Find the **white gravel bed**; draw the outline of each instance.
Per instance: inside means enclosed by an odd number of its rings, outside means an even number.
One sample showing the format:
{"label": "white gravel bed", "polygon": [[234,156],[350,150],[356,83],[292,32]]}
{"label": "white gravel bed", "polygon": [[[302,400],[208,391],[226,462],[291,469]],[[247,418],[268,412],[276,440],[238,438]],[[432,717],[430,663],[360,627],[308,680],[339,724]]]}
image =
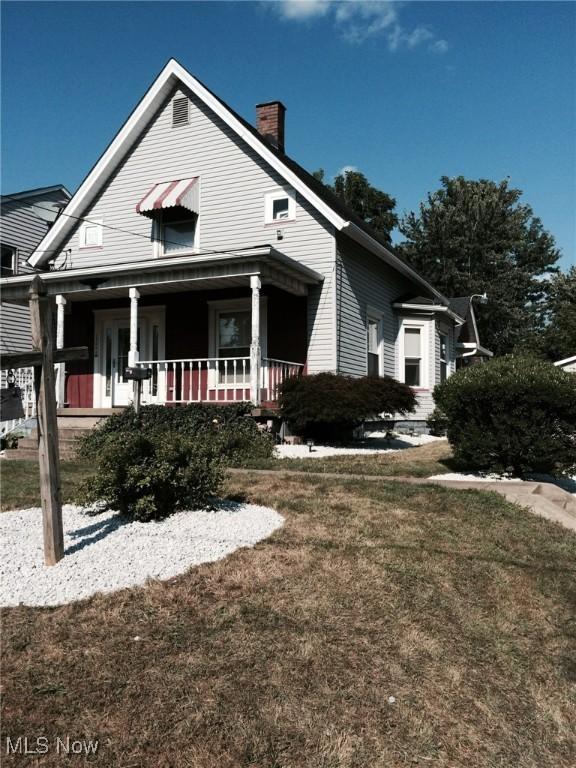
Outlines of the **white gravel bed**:
{"label": "white gravel bed", "polygon": [[240,548],[253,546],[283,525],[283,517],[271,508],[234,502],[220,502],[214,511],[202,510],[179,512],[160,522],[131,522],[111,511],[89,516],[80,506],[68,505],[63,506],[65,557],[54,566],[45,566],[43,553],[42,520],[40,507],[0,513],[0,606],[14,606],[20,604],[35,606],[57,605],[87,598],[98,592],[110,592],[145,583],[149,579],[167,579],[187,571],[192,566],[221,559]]}
{"label": "white gravel bed", "polygon": [[277,458],[320,458],[329,456],[348,455],[362,455],[386,453],[394,452],[408,448],[426,444],[443,438],[427,435],[398,435],[387,442],[384,432],[375,432],[368,435],[362,442],[362,446],[354,447],[345,447],[326,445],[314,445],[311,452],[308,445],[280,445],[275,447],[275,454]]}
{"label": "white gravel bed", "polygon": [[[485,482],[506,482],[510,481],[517,482],[522,482],[521,478],[506,475],[479,473],[445,473],[431,476],[427,479],[436,480],[474,481]],[[560,478],[547,475],[534,475],[526,479],[529,481],[535,481],[551,483],[576,496],[576,476],[563,478]]]}

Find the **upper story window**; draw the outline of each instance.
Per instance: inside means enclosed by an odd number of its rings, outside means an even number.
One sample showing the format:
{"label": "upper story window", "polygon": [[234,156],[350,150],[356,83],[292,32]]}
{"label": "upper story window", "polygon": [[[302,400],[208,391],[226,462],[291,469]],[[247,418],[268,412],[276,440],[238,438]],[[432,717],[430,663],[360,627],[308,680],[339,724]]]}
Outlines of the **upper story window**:
{"label": "upper story window", "polygon": [[1,276],[6,277],[17,274],[17,252],[16,248],[1,244]]}
{"label": "upper story window", "polygon": [[195,250],[197,246],[197,214],[181,209],[164,210],[159,220],[160,232],[160,239],[164,254],[170,255],[183,251]]}
{"label": "upper story window", "polygon": [[287,221],[296,219],[296,205],[295,194],[293,190],[289,188],[284,188],[273,192],[266,193],[265,198],[265,224],[280,224]]}
{"label": "upper story window", "polygon": [[83,222],[79,230],[79,248],[95,248],[102,247],[103,243],[103,219],[90,219],[90,220]]}
{"label": "upper story window", "polygon": [[449,361],[448,356],[448,338],[446,334],[439,334],[440,346],[440,352],[439,356],[440,368],[440,381],[443,382],[446,380],[448,373],[448,365]]}
{"label": "upper story window", "polygon": [[174,255],[198,250],[198,225],[200,205],[199,176],[190,178],[160,182],[153,185],[136,206],[136,212],[152,219],[152,235],[155,256]]}

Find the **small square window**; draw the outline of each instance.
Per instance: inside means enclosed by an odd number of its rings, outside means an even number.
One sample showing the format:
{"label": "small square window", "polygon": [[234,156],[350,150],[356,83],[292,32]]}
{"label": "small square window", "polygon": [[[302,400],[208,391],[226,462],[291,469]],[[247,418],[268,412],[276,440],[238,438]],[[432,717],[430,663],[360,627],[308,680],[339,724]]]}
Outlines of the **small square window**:
{"label": "small square window", "polygon": [[287,197],[273,200],[273,204],[272,215],[273,220],[287,219],[289,215],[289,201]]}
{"label": "small square window", "polygon": [[296,203],[294,193],[291,189],[282,189],[275,192],[270,192],[265,195],[265,224],[272,224],[292,220],[296,218]]}
{"label": "small square window", "polygon": [[196,218],[192,218],[182,221],[176,221],[164,224],[163,229],[163,237],[164,253],[172,253],[184,250],[191,250],[195,248],[196,236]]}
{"label": "small square window", "polygon": [[103,242],[103,231],[102,220],[91,220],[83,223],[79,231],[79,248],[90,248],[101,247]]}

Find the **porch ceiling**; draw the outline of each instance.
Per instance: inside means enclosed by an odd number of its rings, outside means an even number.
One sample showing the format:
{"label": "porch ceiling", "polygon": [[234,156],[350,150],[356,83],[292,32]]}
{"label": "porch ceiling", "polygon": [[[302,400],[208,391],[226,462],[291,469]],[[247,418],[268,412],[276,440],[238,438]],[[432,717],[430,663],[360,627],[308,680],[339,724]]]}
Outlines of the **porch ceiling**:
{"label": "porch ceiling", "polygon": [[[275,286],[296,295],[306,295],[309,285],[321,283],[323,276],[268,245],[232,252],[215,252],[208,255],[198,255],[174,257],[123,264],[114,264],[41,273],[48,295],[64,294],[70,301],[90,301],[120,297],[126,297],[128,288],[136,287],[142,295],[247,286],[251,275],[258,275],[263,284]],[[30,283],[35,273],[1,279],[0,284],[2,291],[2,300],[14,303],[27,303]]]}

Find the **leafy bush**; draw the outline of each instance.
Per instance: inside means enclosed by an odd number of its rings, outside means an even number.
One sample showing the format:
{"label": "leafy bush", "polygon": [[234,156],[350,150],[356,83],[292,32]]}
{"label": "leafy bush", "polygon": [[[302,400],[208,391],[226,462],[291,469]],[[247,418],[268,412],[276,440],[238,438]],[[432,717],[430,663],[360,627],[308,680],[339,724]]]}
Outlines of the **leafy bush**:
{"label": "leafy bush", "polygon": [[201,508],[210,504],[212,498],[220,489],[223,477],[223,465],[211,440],[185,437],[177,433],[171,435],[165,430],[149,430],[141,434],[111,432],[107,440],[101,444],[96,461],[97,474],[83,483],[76,499],[81,504],[104,502],[107,508],[114,509],[136,520],[146,521],[162,519],[179,510]]}
{"label": "leafy bush", "polygon": [[350,436],[353,429],[369,417],[384,413],[406,413],[414,411],[416,400],[411,388],[389,377],[374,377],[354,378],[328,373],[312,375],[288,379],[281,384],[279,402],[281,416],[288,421],[292,430],[297,434],[322,440],[344,439]]}
{"label": "leafy bush", "polygon": [[511,471],[521,476],[534,472],[562,473],[576,468],[576,377],[561,370],[548,363],[529,358],[506,356],[482,365],[471,366],[458,372],[436,388],[433,393],[436,404],[445,412],[448,422],[447,434],[457,460],[473,468],[498,472]]}
{"label": "leafy bush", "polygon": [[236,405],[191,404],[173,407],[157,405],[143,406],[138,417],[132,408],[125,409],[122,413],[113,415],[80,440],[79,453],[83,458],[90,459],[96,458],[109,442],[119,435],[125,436],[167,433],[171,435],[196,439],[208,439],[224,462],[230,465],[240,465],[250,460],[270,458],[272,454],[273,442],[269,435],[261,432],[253,418],[249,416],[251,405],[240,403]]}
{"label": "leafy bush", "polygon": [[448,421],[446,415],[440,407],[436,407],[427,419],[427,425],[432,435],[438,436],[442,436],[446,434],[448,426]]}

